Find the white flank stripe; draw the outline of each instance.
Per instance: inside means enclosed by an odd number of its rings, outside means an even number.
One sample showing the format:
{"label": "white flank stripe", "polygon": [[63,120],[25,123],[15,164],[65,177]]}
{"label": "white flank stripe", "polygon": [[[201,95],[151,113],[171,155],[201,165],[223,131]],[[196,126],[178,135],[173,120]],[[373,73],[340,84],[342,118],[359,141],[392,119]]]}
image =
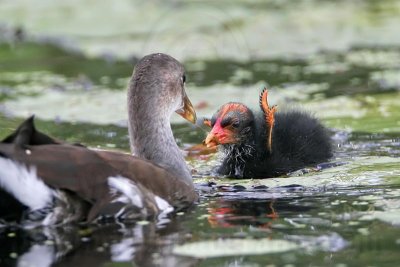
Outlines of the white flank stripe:
{"label": "white flank stripe", "polygon": [[137,186],[132,181],[127,178],[121,176],[117,176],[115,177],[109,177],[108,179],[108,183],[111,189],[112,189],[124,195],[130,200],[133,205],[139,208],[143,208],[143,205],[141,193]]}
{"label": "white flank stripe", "polygon": [[160,211],[162,211],[164,213],[168,213],[173,211],[174,210],[172,206],[165,200],[162,198],[158,196],[155,196],[155,200],[158,207]]}
{"label": "white flank stripe", "polygon": [[160,212],[157,217],[158,220],[157,225],[160,226],[165,225],[170,222],[170,219],[167,217],[169,213],[170,213],[175,210],[174,209],[167,201],[160,197],[156,195],[154,198],[156,202],[158,209],[159,207]]}
{"label": "white flank stripe", "polygon": [[41,209],[51,204],[55,192],[47,186],[44,183],[37,175],[35,167],[27,167],[24,165],[6,158],[0,157],[0,187],[14,196],[18,200],[32,210]]}

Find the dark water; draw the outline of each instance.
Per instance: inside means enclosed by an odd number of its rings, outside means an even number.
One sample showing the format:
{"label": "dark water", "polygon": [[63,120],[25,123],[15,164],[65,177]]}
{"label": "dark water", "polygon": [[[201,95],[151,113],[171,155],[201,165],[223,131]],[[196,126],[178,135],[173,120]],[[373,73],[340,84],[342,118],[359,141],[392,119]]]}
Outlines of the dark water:
{"label": "dark water", "polygon": [[[378,220],[368,221],[360,220],[360,215],[370,210],[374,205],[374,200],[359,200],[365,197],[377,196],[389,201],[398,199],[399,187],[348,187],[328,189],[322,192],[310,192],[306,190],[284,192],[281,197],[273,197],[262,190],[254,190],[255,199],[249,197],[245,199],[238,193],[204,198],[198,206],[184,215],[175,216],[168,225],[157,225],[153,223],[130,225],[119,225],[115,224],[71,226],[24,231],[13,227],[1,229],[1,252],[2,266],[48,266],[51,262],[56,266],[133,266],[189,266],[264,266],[270,264],[277,266],[291,264],[297,266],[340,266],[341,263],[350,266],[396,266],[398,258],[400,228]],[[176,244],[201,240],[217,240],[222,238],[249,239],[286,239],[299,244],[299,248],[293,251],[255,256],[240,255],[220,258],[199,259],[175,255],[172,251]]]}
{"label": "dark water", "polygon": [[[361,126],[348,130],[348,118],[330,118],[325,120],[332,127],[332,136],[337,148],[334,159],[320,170],[309,168],[282,178],[258,180],[231,180],[210,176],[210,169],[216,164],[215,157],[202,156],[187,159],[196,172],[194,181],[202,200],[190,210],[170,216],[170,222],[152,222],[142,221],[132,225],[115,224],[75,225],[27,230],[14,226],[10,227],[0,226],[0,266],[288,266],[397,266],[400,262],[400,142],[398,109],[388,106],[389,116],[376,119],[375,114],[362,118]],[[378,102],[398,97],[399,86],[387,79],[371,79],[373,72],[398,70],[396,65],[353,63],[350,68],[329,70],[322,66],[346,62],[348,55],[363,53],[400,53],[399,47],[355,47],[346,53],[319,53],[320,70],[310,70],[316,65],[309,60],[272,59],[247,62],[223,61],[204,61],[202,70],[188,69],[189,86],[201,91],[203,86],[228,83],[246,87],[262,79],[284,91],[286,84],[327,83],[330,90],[307,93],[310,98],[320,102],[344,95],[350,99],[367,99],[375,96]],[[29,95],[34,103],[36,97],[52,91],[67,92],[73,80],[74,90],[95,90],[97,84],[119,93],[126,86],[119,81],[129,76],[135,59],[127,61],[89,59],[78,53],[67,52],[50,44],[22,42],[15,45],[0,44],[0,103],[7,107],[8,101]],[[51,135],[69,142],[81,142],[87,146],[129,151],[127,129],[122,125],[73,122],[56,118],[43,120],[38,113],[37,127]],[[183,147],[201,142],[205,135],[204,131],[191,126],[176,124],[173,129],[179,145]],[[5,107],[0,118],[0,137],[6,136],[24,118],[11,116]],[[219,241],[231,239],[242,241],[260,241],[257,246],[229,248]],[[44,87],[43,91],[31,91],[21,86],[28,84]],[[26,75],[42,71],[54,78],[46,80],[41,76]],[[246,69],[251,75],[234,76],[237,69]],[[284,244],[269,247],[274,240],[284,240]],[[184,245],[192,243],[199,246],[189,251]],[[366,101],[366,108],[375,112],[375,106]],[[254,251],[264,246],[265,251],[258,255]],[[56,81],[60,75],[67,80]],[[201,241],[214,241],[204,245]]]}

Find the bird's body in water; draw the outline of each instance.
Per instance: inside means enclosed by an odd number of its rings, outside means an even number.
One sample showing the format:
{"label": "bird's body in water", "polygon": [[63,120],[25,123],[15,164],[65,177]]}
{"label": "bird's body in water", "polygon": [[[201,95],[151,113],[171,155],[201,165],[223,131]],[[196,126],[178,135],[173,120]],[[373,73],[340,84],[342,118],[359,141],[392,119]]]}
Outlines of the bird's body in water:
{"label": "bird's body in water", "polygon": [[159,53],[146,56],[138,62],[128,85],[128,98],[129,135],[132,151],[134,155],[112,151],[93,150],[80,145],[73,145],[57,141],[36,129],[33,117],[26,120],[11,134],[0,142],[0,221],[12,223],[16,222],[26,227],[44,226],[80,222],[91,222],[102,218],[126,222],[143,218],[160,218],[173,211],[188,207],[197,200],[190,171],[174,138],[170,124],[170,116],[175,112],[194,124],[196,120],[195,111],[185,92],[185,72],[183,67],[176,59],[164,54]]}
{"label": "bird's body in water", "polygon": [[208,147],[218,146],[223,161],[217,170],[218,174],[236,178],[264,178],[280,176],[307,166],[327,161],[332,155],[331,139],[327,130],[318,120],[306,112],[298,110],[292,110],[278,113],[276,106],[269,107],[267,99],[268,91],[264,90],[260,95],[260,111],[254,111],[243,104],[231,102],[224,105],[213,115],[212,119],[204,122],[212,128],[205,141]]}

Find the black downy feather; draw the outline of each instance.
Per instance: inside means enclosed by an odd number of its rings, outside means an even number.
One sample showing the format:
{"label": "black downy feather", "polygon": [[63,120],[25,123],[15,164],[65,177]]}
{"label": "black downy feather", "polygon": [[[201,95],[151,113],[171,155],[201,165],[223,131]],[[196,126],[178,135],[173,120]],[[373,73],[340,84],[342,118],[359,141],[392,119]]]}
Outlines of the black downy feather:
{"label": "black downy feather", "polygon": [[330,136],[327,129],[315,118],[306,112],[293,110],[292,111],[280,112],[275,113],[275,122],[272,134],[272,153],[267,148],[267,131],[268,127],[263,112],[252,112],[254,116],[249,116],[253,121],[247,122],[250,126],[246,136],[240,143],[222,145],[222,153],[223,157],[221,166],[216,170],[219,174],[237,178],[264,178],[280,176],[302,168],[308,166],[326,161],[332,157],[332,146]]}

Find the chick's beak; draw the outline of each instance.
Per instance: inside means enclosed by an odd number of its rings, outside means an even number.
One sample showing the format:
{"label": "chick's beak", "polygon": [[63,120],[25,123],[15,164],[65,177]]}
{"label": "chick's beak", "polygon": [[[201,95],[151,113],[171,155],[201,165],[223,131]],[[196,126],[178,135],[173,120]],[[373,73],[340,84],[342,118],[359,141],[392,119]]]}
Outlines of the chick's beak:
{"label": "chick's beak", "polygon": [[214,147],[220,144],[236,143],[236,140],[232,132],[228,130],[221,127],[219,120],[217,120],[217,121],[212,129],[204,141],[205,145],[209,148]]}
{"label": "chick's beak", "polygon": [[190,122],[194,124],[196,121],[196,113],[194,108],[191,102],[185,93],[183,100],[183,104],[184,104],[182,108],[176,111],[177,115],[178,114]]}
{"label": "chick's beak", "polygon": [[209,148],[216,147],[219,143],[219,141],[217,137],[213,131],[211,131],[207,136],[205,140],[204,139],[204,144]]}

